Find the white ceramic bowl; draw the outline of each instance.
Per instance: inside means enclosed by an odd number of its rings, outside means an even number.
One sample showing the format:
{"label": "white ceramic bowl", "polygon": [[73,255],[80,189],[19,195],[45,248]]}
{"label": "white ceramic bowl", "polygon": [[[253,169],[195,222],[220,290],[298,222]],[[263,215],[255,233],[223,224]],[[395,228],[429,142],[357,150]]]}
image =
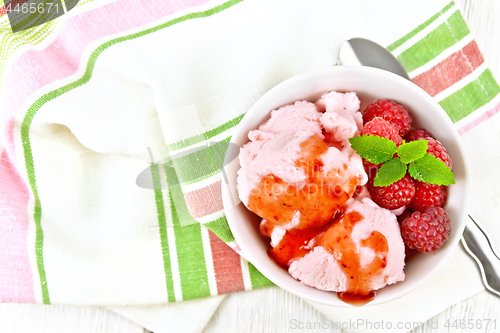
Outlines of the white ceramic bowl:
{"label": "white ceramic bowl", "polygon": [[[456,184],[449,186],[447,203],[445,208],[452,220],[452,229],[450,237],[444,247],[435,253],[419,255],[411,259],[405,268],[405,280],[379,290],[374,300],[366,305],[375,305],[395,299],[413,290],[430,278],[451,252],[455,250],[466,223],[466,198],[468,191],[467,166],[462,145],[454,125],[440,105],[418,86],[392,73],[370,67],[356,67],[336,66],[306,73],[293,77],[279,84],[264,95],[252,106],[236,129],[231,141],[241,147],[249,141],[247,134],[268,119],[271,111],[280,107],[298,100],[316,101],[322,94],[332,90],[343,92],[356,92],[361,102],[361,111],[368,104],[380,98],[395,100],[408,107],[413,118],[413,126],[422,127],[431,132],[446,148],[452,160]],[[237,157],[225,167],[226,182],[222,185],[223,203],[229,226],[244,256],[248,260],[262,273],[275,284],[294,294],[314,302],[337,306],[351,306],[338,299],[335,292],[322,291],[305,285],[291,277],[288,273],[273,262],[267,254],[269,240],[260,235],[258,226],[261,219],[248,210],[238,199],[236,188],[236,174],[240,166]]]}

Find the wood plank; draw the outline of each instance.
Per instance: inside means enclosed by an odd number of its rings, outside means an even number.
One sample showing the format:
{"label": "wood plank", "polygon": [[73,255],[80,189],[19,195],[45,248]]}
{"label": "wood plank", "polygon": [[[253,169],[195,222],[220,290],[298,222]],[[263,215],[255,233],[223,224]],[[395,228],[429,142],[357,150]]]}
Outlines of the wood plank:
{"label": "wood plank", "polygon": [[79,333],[148,333],[142,327],[112,311],[101,307],[57,305],[14,304],[6,303],[0,305],[0,332],[5,333],[60,333],[64,332]]}

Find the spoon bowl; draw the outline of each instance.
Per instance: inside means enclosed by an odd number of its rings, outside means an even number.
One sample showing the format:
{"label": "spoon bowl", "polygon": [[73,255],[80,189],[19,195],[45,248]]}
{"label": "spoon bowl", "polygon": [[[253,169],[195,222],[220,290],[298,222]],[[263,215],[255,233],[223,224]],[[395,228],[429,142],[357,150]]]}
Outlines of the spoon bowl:
{"label": "spoon bowl", "polygon": [[410,79],[407,72],[398,60],[386,49],[380,45],[370,40],[361,38],[353,38],[344,42],[341,47],[338,58],[338,65],[349,66],[365,66],[377,68],[385,70],[401,76],[406,79]]}

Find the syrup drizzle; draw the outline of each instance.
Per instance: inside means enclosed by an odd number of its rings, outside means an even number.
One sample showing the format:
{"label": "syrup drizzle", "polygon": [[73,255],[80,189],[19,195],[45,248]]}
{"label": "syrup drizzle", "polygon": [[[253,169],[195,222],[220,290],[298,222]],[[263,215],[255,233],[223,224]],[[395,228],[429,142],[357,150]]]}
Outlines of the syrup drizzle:
{"label": "syrup drizzle", "polygon": [[317,240],[330,226],[333,222],[333,221],[321,227],[313,227],[305,229],[294,229],[287,231],[277,246],[268,249],[268,254],[278,265],[287,270],[292,260],[303,257],[313,249]]}
{"label": "syrup drizzle", "polygon": [[377,231],[372,232],[369,237],[361,241],[361,246],[370,248],[376,253],[373,262],[361,267],[356,245],[351,236],[355,224],[365,218],[358,212],[352,211],[345,215],[343,205],[352,195],[359,182],[355,177],[348,182],[348,192],[335,182],[341,172],[345,171],[347,165],[343,166],[343,170],[332,170],[325,176],[323,172],[323,164],[320,156],[329,148],[324,142],[315,136],[311,136],[301,144],[302,157],[297,160],[296,166],[304,170],[307,177],[307,183],[302,189],[298,189],[274,175],[265,176],[256,188],[250,194],[248,207],[265,220],[260,227],[261,233],[269,238],[275,226],[284,226],[294,219],[296,212],[300,212],[298,225],[287,231],[277,246],[268,249],[268,254],[278,265],[287,270],[292,260],[303,257],[317,246],[322,246],[336,258],[348,280],[346,292],[338,293],[338,297],[345,302],[359,305],[371,301],[376,294],[370,287],[372,278],[380,274],[386,266],[388,247],[386,237]]}
{"label": "syrup drizzle", "polygon": [[361,240],[361,246],[370,248],[375,252],[375,256],[372,262],[362,267],[360,264],[360,256],[356,245],[351,236],[355,224],[364,218],[359,212],[353,211],[345,215],[339,222],[335,224],[324,233],[318,243],[334,256],[341,267],[347,278],[347,288],[346,292],[338,293],[339,298],[347,302],[359,304],[369,302],[374,298],[375,294],[370,287],[372,278],[382,273],[387,263],[387,259],[388,245],[385,236],[377,231],[373,231],[368,238]]}
{"label": "syrup drizzle", "polygon": [[[320,156],[329,148],[322,140],[315,136],[311,136],[301,143],[301,156],[296,162],[296,166],[304,170],[307,178],[307,183],[300,189],[286,182],[272,174],[263,177],[258,186],[252,190],[249,197],[248,208],[261,217],[278,226],[282,226],[288,224],[294,219],[296,212],[300,212],[298,224],[295,228],[302,229],[313,227],[319,227],[331,221],[333,215],[351,196],[358,182],[356,178],[349,180],[347,193],[340,184],[336,184],[333,180],[338,179],[339,174],[343,174],[345,170],[330,170],[326,176],[323,171],[324,166]],[[348,168],[344,165],[343,169]]]}

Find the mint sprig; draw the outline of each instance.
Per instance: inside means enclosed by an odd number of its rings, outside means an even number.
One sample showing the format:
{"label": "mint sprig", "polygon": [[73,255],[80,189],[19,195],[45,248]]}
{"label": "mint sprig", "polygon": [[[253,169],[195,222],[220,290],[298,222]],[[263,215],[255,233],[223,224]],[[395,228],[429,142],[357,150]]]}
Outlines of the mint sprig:
{"label": "mint sprig", "polygon": [[[363,135],[349,139],[352,148],[363,158],[369,162],[376,164],[382,164],[374,179],[374,186],[387,186],[403,178],[407,170],[412,178],[428,183],[440,185],[449,185],[455,183],[454,176],[450,168],[446,166],[444,162],[427,153],[428,144],[428,140],[420,140],[404,143],[397,147],[393,141],[389,139],[372,135]],[[393,157],[396,153],[397,157]]]}
{"label": "mint sprig", "polygon": [[434,156],[429,154],[425,154],[422,158],[416,160],[410,163],[408,168],[410,176],[418,180],[429,183],[440,185],[447,185],[455,183],[452,172],[451,172],[450,168],[446,166],[444,162],[438,159]]}
{"label": "mint sprig", "polygon": [[391,184],[403,178],[406,173],[407,169],[406,163],[405,165],[400,158],[393,158],[382,165],[374,179],[374,186],[386,186]]}
{"label": "mint sprig", "polygon": [[403,163],[409,163],[419,159],[423,157],[426,153],[428,146],[428,140],[417,140],[400,145],[397,150],[397,153]]}
{"label": "mint sprig", "polygon": [[357,136],[349,139],[351,146],[361,157],[370,162],[376,164],[382,163],[392,158],[396,151],[396,144],[391,140],[381,137],[373,135],[368,135],[364,136]]}

